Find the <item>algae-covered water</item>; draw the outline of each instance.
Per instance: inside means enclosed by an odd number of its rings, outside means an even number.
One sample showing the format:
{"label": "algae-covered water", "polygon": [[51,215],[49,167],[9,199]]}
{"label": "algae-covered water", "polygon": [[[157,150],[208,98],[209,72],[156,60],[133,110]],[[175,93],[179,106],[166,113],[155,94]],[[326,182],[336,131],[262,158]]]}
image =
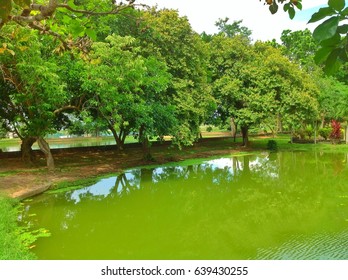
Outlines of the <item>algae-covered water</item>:
{"label": "algae-covered water", "polygon": [[40,259],[348,259],[348,155],[343,153],[278,152],[198,161],[194,164],[184,163],[172,166],[129,170],[121,175],[103,179],[94,185],[80,189],[53,194],[43,194],[26,203],[22,219],[35,227],[43,227],[51,231],[51,237],[41,238],[37,241],[33,250]]}

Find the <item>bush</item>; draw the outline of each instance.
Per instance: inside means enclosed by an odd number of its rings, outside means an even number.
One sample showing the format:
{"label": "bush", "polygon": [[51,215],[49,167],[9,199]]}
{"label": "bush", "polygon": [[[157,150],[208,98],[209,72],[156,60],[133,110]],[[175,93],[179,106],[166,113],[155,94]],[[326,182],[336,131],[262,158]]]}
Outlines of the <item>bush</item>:
{"label": "bush", "polygon": [[298,138],[302,140],[305,139],[306,133],[304,129],[299,129],[295,131],[294,135],[297,139]]}
{"label": "bush", "polygon": [[278,145],[276,141],[274,140],[269,140],[267,144],[267,149],[271,151],[277,151],[278,149]]}
{"label": "bush", "polygon": [[318,132],[320,136],[326,140],[328,139],[331,133],[332,129],[330,128],[324,127],[326,128],[320,128]]}
{"label": "bush", "polygon": [[207,132],[212,132],[213,130],[214,129],[210,126],[209,125],[206,129]]}
{"label": "bush", "polygon": [[330,138],[335,141],[339,141],[341,139],[342,135],[341,126],[340,122],[336,121],[337,120],[332,120],[331,123],[332,130],[331,131]]}
{"label": "bush", "polygon": [[307,125],[305,130],[305,134],[307,135],[309,139],[311,139],[314,133],[314,130],[312,126],[311,125]]}

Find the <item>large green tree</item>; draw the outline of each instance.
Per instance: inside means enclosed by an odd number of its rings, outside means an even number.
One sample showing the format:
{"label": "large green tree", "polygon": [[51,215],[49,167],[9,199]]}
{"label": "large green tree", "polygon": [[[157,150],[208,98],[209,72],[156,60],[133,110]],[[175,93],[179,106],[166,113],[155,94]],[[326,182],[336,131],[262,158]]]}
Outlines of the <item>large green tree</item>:
{"label": "large green tree", "polygon": [[83,87],[93,95],[88,102],[89,108],[98,112],[99,117],[103,119],[113,134],[119,149],[123,149],[124,142],[127,135],[132,132],[137,134],[144,145],[144,149],[148,149],[148,141],[150,137],[167,135],[173,134],[174,125],[175,123],[174,108],[164,100],[161,96],[168,86],[171,77],[167,70],[166,65],[152,57],[145,58],[141,56],[139,48],[134,45],[135,39],[131,37],[109,36],[105,42],[98,42],[94,43],[90,57],[90,61],[86,65],[86,72],[82,77],[83,83]]}
{"label": "large green tree", "polygon": [[212,53],[211,57],[212,77],[214,88],[214,95],[218,103],[218,112],[217,116],[223,119],[232,118],[240,127],[242,132],[244,145],[248,144],[248,131],[250,127],[274,120],[278,120],[279,126],[286,125],[292,128],[301,127],[307,122],[316,118],[317,112],[317,106],[316,97],[319,91],[310,76],[303,71],[299,65],[291,61],[283,55],[280,49],[273,47],[267,43],[257,42],[253,46],[245,38],[238,36],[231,38],[219,35],[214,37],[211,43]]}
{"label": "large green tree", "polygon": [[180,17],[177,11],[164,9],[160,10],[153,9],[144,13],[143,17],[148,27],[143,29],[140,43],[145,57],[149,55],[157,57],[165,62],[172,77],[171,82],[166,92],[165,98],[176,108],[176,116],[179,121],[173,140],[177,144],[191,145],[199,133],[199,128],[208,116],[208,111],[212,109],[214,105],[214,101],[211,95],[211,90],[208,81],[207,68],[209,56],[208,45],[202,41],[200,36],[193,31],[186,17]]}
{"label": "large green tree", "polygon": [[7,36],[3,36],[0,40],[2,47],[2,53],[0,56],[0,70],[2,75],[0,77],[1,96],[0,101],[0,114],[7,129],[16,133],[22,140],[22,150],[23,160],[31,161],[31,147],[34,142],[38,141],[40,147],[46,156],[49,169],[54,170],[54,162],[48,145],[44,139],[45,135],[55,129],[54,120],[61,109],[69,104],[69,99],[66,93],[65,84],[60,78],[58,74],[59,70],[55,60],[45,56],[44,47],[36,33],[28,29],[7,25],[6,32]]}

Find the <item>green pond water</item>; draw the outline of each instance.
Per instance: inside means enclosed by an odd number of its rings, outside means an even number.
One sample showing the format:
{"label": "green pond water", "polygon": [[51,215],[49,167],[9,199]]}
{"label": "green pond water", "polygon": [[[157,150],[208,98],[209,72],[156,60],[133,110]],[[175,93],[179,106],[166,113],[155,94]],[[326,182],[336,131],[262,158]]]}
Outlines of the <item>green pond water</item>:
{"label": "green pond water", "polygon": [[123,174],[100,180],[97,184],[80,189],[53,194],[46,194],[36,197],[31,201],[25,202],[22,222],[29,223],[35,228],[43,227],[51,231],[51,237],[41,238],[37,241],[33,250],[40,259],[260,259],[348,259],[348,155],[343,153],[279,152],[205,160],[173,166],[129,170]]}

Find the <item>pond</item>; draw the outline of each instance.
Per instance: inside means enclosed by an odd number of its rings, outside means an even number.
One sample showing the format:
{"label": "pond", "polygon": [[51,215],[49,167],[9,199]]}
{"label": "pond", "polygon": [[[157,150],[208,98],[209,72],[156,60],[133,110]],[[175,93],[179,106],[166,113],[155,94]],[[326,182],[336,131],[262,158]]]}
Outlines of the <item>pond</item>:
{"label": "pond", "polygon": [[51,237],[41,238],[37,241],[33,250],[40,259],[223,259],[348,259],[348,155],[343,153],[297,152],[281,152],[239,156],[235,156],[184,163],[174,166],[163,166],[129,170],[120,175],[102,179],[97,184],[80,189],[37,196],[32,201],[26,202],[22,220],[30,223],[35,227],[44,227],[52,233]]}

